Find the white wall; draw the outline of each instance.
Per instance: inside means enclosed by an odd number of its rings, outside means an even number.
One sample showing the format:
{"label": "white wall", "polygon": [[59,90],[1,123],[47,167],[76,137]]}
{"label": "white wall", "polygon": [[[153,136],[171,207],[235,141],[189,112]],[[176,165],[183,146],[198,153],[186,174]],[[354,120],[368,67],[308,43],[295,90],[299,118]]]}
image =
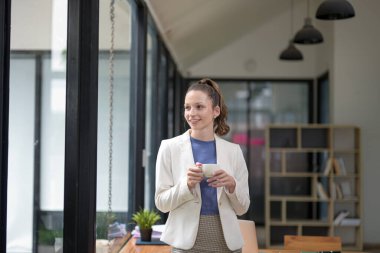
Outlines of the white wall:
{"label": "white wall", "polygon": [[[194,65],[187,70],[188,76],[201,77],[205,76],[212,77],[271,78],[310,78],[314,76],[316,67],[316,54],[323,45],[296,45],[296,47],[302,51],[305,60],[296,62],[284,61],[279,61],[279,55],[288,45],[290,37],[290,10],[278,16],[273,17],[271,22],[266,23],[258,29],[254,30],[213,54],[205,56],[203,60]],[[303,26],[305,14],[305,5],[302,3],[294,6],[293,29],[293,35]],[[288,24],[284,30],[284,24]]]}
{"label": "white wall", "polygon": [[355,18],[335,23],[334,44],[334,57],[333,68],[334,70],[331,81],[332,94],[333,98],[332,103],[332,121],[335,123],[358,125],[361,129],[362,159],[363,175],[364,219],[364,241],[368,243],[380,243],[380,221],[379,217],[380,209],[380,202],[377,195],[380,189],[379,183],[380,175],[379,157],[380,129],[380,119],[378,110],[380,107],[380,34],[379,30],[380,20],[378,13],[380,9],[380,1],[376,0],[362,0],[354,2],[357,15]]}
{"label": "white wall", "polygon": [[314,77],[318,77],[323,74],[329,71],[330,73],[334,71],[333,69],[334,55],[333,53],[334,49],[334,25],[336,21],[314,20],[315,27],[317,27],[319,31],[323,34],[324,42],[317,47],[316,48],[315,66]]}
{"label": "white wall", "polygon": [[[18,29],[11,29],[11,48],[14,50],[48,50],[55,49],[58,43],[59,50],[66,45],[66,34],[67,0],[45,0],[23,1],[17,0],[12,2],[12,26]],[[130,7],[126,0],[117,0],[115,3],[115,49],[129,50],[130,46],[130,37],[131,33],[130,28]],[[105,50],[109,49],[110,41],[110,28],[109,1],[100,0],[99,3],[100,14],[99,12],[99,48]],[[59,32],[54,34],[57,30]]]}

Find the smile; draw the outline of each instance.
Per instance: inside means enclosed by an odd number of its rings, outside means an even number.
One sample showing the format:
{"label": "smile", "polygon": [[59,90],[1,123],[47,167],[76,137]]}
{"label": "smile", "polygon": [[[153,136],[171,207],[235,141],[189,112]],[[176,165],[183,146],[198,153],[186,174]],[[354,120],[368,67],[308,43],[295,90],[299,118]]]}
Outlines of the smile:
{"label": "smile", "polygon": [[194,124],[200,121],[201,120],[188,120],[189,123]]}

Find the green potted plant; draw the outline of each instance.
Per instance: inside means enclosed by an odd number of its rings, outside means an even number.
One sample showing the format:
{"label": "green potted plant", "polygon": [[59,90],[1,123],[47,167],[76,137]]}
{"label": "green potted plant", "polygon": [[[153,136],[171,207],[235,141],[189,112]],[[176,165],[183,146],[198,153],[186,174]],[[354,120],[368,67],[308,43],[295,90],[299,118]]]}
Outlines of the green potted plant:
{"label": "green potted plant", "polygon": [[97,239],[108,239],[108,235],[109,225],[115,222],[116,218],[115,214],[111,214],[107,212],[97,212],[96,215],[96,233]]}
{"label": "green potted plant", "polygon": [[145,209],[141,209],[141,210],[137,212],[132,215],[132,220],[137,223],[138,226],[140,231],[142,241],[151,241],[152,231],[152,227],[159,219],[160,221],[160,216],[156,211],[152,210]]}

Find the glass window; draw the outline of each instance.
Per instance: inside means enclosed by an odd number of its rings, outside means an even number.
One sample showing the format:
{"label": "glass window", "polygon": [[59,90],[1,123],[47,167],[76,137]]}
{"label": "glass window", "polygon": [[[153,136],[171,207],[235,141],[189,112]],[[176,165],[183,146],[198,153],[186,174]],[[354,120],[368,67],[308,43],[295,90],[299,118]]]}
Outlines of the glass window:
{"label": "glass window", "polygon": [[62,246],[63,218],[64,162],[66,79],[67,0],[42,1],[44,0],[26,1],[14,0],[12,4],[12,21],[10,75],[9,160],[7,230],[7,252],[33,252],[54,251],[54,245],[57,250]]}
{"label": "glass window", "polygon": [[[129,186],[128,182],[129,168],[128,170],[129,158],[129,113],[130,79],[130,51],[131,9],[128,1],[114,1],[114,18],[112,22],[111,16],[112,10],[108,1],[100,1],[99,4],[99,67],[98,118],[97,193],[97,239],[107,239],[107,231],[109,223],[117,222],[120,224],[126,224],[128,215]],[[115,232],[119,232],[123,230],[123,225],[115,227]],[[109,220],[109,213],[113,218]]]}
{"label": "glass window", "polygon": [[265,179],[264,175],[265,167],[265,126],[272,123],[308,123],[310,117],[309,112],[311,111],[309,99],[309,82],[292,82],[280,81],[276,82],[264,81],[224,81],[219,83],[225,98],[226,103],[229,109],[228,120],[231,130],[226,139],[239,144],[244,153],[249,171],[249,179],[251,199],[251,206],[247,216],[259,224],[263,224],[265,220],[265,215],[264,211],[265,203]]}
{"label": "glass window", "polygon": [[154,50],[153,43],[157,42],[156,41],[153,35],[151,30],[147,30],[147,52],[146,75],[146,99],[146,122],[145,151],[145,160],[144,164],[145,170],[145,188],[144,203],[144,207],[149,209],[154,208],[154,187],[155,183],[154,180],[155,166],[154,161],[156,156],[155,151],[156,150],[154,146],[155,141],[154,130],[156,128],[153,110],[157,101],[153,95],[151,95],[155,93],[154,80],[154,76],[153,72],[156,68],[153,58]]}

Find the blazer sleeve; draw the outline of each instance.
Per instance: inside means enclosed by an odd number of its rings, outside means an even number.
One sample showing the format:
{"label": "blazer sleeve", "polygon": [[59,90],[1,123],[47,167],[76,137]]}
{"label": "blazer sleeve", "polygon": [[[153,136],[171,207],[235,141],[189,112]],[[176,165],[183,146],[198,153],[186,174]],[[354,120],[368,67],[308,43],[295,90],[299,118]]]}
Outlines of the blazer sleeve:
{"label": "blazer sleeve", "polygon": [[172,159],[170,147],[170,143],[166,140],[162,141],[158,152],[156,164],[156,180],[155,203],[156,207],[161,211],[165,213],[175,209],[180,206],[187,201],[194,200],[194,196],[187,186],[187,180],[186,176],[179,179],[175,179],[172,170]]}
{"label": "blazer sleeve", "polygon": [[234,210],[237,215],[242,215],[247,212],[250,204],[249,188],[248,183],[248,172],[247,168],[242,151],[241,150],[239,145],[235,145],[235,150],[234,154],[236,159],[235,161],[234,176],[236,184],[235,191],[231,194],[226,188],[225,191]]}

